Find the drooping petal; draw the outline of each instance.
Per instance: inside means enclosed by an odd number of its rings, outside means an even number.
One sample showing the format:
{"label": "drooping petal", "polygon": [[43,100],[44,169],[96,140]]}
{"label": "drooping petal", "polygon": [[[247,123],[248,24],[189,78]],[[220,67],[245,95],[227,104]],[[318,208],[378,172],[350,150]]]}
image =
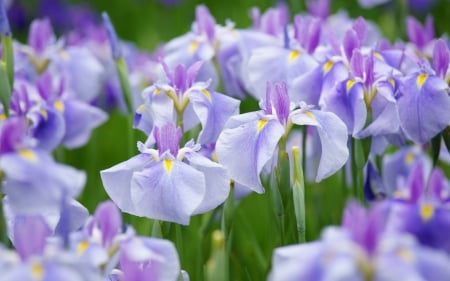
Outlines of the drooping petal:
{"label": "drooping petal", "polygon": [[[58,59],[58,65],[64,73],[65,81],[67,83],[67,87],[73,90],[77,99],[88,103],[95,99],[101,92],[105,73],[105,69],[100,62],[88,48],[84,47],[71,47],[66,49],[64,53]],[[85,78],[89,76],[89,80]]]}
{"label": "drooping petal", "polygon": [[329,112],[324,112],[317,110],[312,110],[306,111],[298,110],[291,113],[291,118],[292,122],[298,125],[308,125],[316,127],[320,138],[322,151],[321,158],[316,177],[316,181],[319,182],[333,174],[345,164],[348,158],[349,154],[347,146],[347,129],[342,120],[333,113]]}
{"label": "drooping petal", "polygon": [[204,89],[202,90],[191,91],[188,93],[189,99],[193,106],[193,108],[199,119],[202,125],[202,130],[198,137],[198,143],[205,144],[215,143],[220,133],[223,129],[226,123],[230,117],[237,114],[239,110],[239,101],[230,97]]}
{"label": "drooping petal", "polygon": [[134,173],[143,169],[147,165],[153,161],[151,156],[147,154],[140,154],[110,168],[100,172],[101,178],[105,189],[109,196],[122,211],[133,214],[136,212],[133,202],[132,202],[130,189],[132,184],[132,178]]}
{"label": "drooping petal", "polygon": [[355,135],[359,138],[365,138],[369,136],[375,136],[398,133],[400,129],[400,122],[398,112],[398,108],[397,103],[395,99],[392,85],[387,81],[379,81],[376,88],[377,93],[371,103],[371,116],[372,120],[365,128]]}
{"label": "drooping petal", "polygon": [[417,73],[406,78],[401,89],[402,95],[398,100],[398,109],[401,125],[405,132],[406,136],[414,142],[423,144],[427,142],[450,124],[450,99],[448,91],[449,87],[441,78],[423,73],[421,74]]}
{"label": "drooping petal", "polygon": [[201,203],[194,212],[194,214],[201,214],[213,209],[222,203],[226,200],[230,191],[230,178],[227,172],[223,166],[206,158],[201,155],[197,153],[187,153],[185,158],[189,161],[189,165],[193,167],[204,174],[206,187],[204,197]]}
{"label": "drooping petal", "polygon": [[367,110],[364,98],[364,91],[363,84],[352,79],[348,79],[337,84],[336,88],[322,96],[323,98],[323,110],[333,112],[344,122],[348,129],[348,133],[354,136],[360,131],[362,130],[365,124],[367,116]]}
{"label": "drooping petal", "polygon": [[135,214],[139,216],[143,216],[151,218],[179,223],[185,225],[189,224],[190,217],[202,202],[205,194],[205,176],[201,172],[190,166],[177,160],[171,159],[165,159],[141,171],[134,173],[130,190],[131,198],[135,208]]}
{"label": "drooping petal", "polygon": [[176,281],[180,272],[180,265],[178,255],[174,246],[170,241],[154,238],[142,238],[138,237],[124,242],[121,245],[120,266],[123,272],[123,281]]}
{"label": "drooping petal", "polygon": [[248,62],[248,74],[249,80],[252,86],[252,94],[256,97],[260,99],[264,98],[266,87],[266,82],[276,82],[287,81],[288,83],[289,93],[292,93],[291,85],[291,81],[315,68],[318,64],[313,57],[306,53],[301,53],[296,50],[292,50],[274,47],[263,47],[256,49],[252,52]]}
{"label": "drooping petal", "polygon": [[321,275],[314,266],[315,261],[317,260],[322,252],[323,244],[320,242],[313,242],[305,244],[287,246],[275,249],[272,259],[272,268],[268,280],[273,281],[285,281],[308,280],[314,280]]}
{"label": "drooping petal", "polygon": [[93,129],[99,126],[107,120],[107,114],[99,109],[83,102],[72,99],[68,99],[63,102],[62,109],[66,125],[64,137],[62,141],[64,145],[69,148],[75,148],[84,145],[89,139]]}
{"label": "drooping petal", "polygon": [[59,210],[62,196],[67,196],[74,197],[78,196],[84,186],[86,177],[84,173],[71,167],[55,163],[49,154],[45,151],[24,149],[14,153],[10,153],[3,155],[0,159],[0,168],[4,173],[6,177],[4,192],[8,197],[12,211],[16,214],[38,214],[52,210]]}
{"label": "drooping petal", "polygon": [[278,120],[272,119],[257,119],[240,125],[236,127],[226,129],[220,134],[216,144],[216,149],[218,160],[228,171],[232,179],[254,191],[259,193],[263,193],[264,189],[261,183],[259,176],[264,166],[272,157],[278,142],[284,132],[284,127],[280,124]]}

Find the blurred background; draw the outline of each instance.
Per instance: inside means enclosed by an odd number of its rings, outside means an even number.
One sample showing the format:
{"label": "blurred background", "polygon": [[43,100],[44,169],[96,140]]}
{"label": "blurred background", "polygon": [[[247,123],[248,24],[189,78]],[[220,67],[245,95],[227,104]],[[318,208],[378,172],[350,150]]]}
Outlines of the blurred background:
{"label": "blurred background", "polygon": [[[255,5],[263,11],[279,2],[285,2],[289,7],[292,15],[305,11],[305,1],[299,0],[276,1],[272,0],[238,0],[230,1],[208,0],[204,1],[194,0],[67,0],[42,0],[38,1],[22,0],[12,0],[10,15],[14,21],[15,35],[24,38],[31,19],[38,17],[49,17],[58,29],[71,27],[67,16],[75,7],[90,10],[99,14],[105,10],[110,16],[120,38],[134,42],[138,47],[148,50],[154,50],[156,46],[188,31],[194,18],[194,6],[205,3],[219,24],[224,24],[227,19],[232,20],[240,29],[250,26],[249,9]],[[386,37],[392,40],[399,38],[404,39],[403,23],[399,22],[406,12],[422,19],[430,13],[434,16],[437,35],[448,33],[450,29],[448,22],[450,15],[450,0],[400,0],[388,1],[384,4],[370,8],[362,8],[356,0],[332,0],[331,13],[345,10],[353,18],[361,16],[378,24]]]}

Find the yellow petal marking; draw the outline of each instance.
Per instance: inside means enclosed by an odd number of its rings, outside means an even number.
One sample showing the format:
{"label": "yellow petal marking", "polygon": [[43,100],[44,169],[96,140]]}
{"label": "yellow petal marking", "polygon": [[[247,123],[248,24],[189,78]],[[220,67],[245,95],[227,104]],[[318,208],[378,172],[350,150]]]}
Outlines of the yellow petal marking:
{"label": "yellow petal marking", "polygon": [[195,41],[193,42],[189,45],[189,52],[192,54],[198,49],[199,45],[199,43]]}
{"label": "yellow petal marking", "polygon": [[31,267],[31,273],[34,279],[39,280],[41,280],[43,276],[44,270],[42,264],[35,262],[37,263],[33,263]]}
{"label": "yellow petal marking", "polygon": [[218,157],[216,152],[213,152],[212,155],[212,159],[214,162],[218,162]]}
{"label": "yellow petal marking", "polygon": [[328,61],[324,64],[323,69],[324,75],[328,73],[331,69],[334,64],[333,61],[330,60]]}
{"label": "yellow petal marking", "polygon": [[428,77],[428,75],[426,73],[424,73],[420,74],[417,78],[417,85],[420,90],[427,79]]}
{"label": "yellow petal marking", "polygon": [[43,117],[46,121],[48,118],[48,114],[46,110],[45,109],[41,109],[40,112],[40,113]]}
{"label": "yellow petal marking", "polygon": [[136,110],[137,113],[143,113],[145,110],[145,104],[141,104]]}
{"label": "yellow petal marking", "polygon": [[54,106],[59,112],[63,112],[64,110],[64,105],[62,101],[60,100],[58,100],[54,102]]}
{"label": "yellow petal marking", "polygon": [[305,111],[304,114],[305,114],[312,119],[316,119],[315,115],[311,112],[309,111]]}
{"label": "yellow petal marking", "polygon": [[423,220],[424,221],[426,222],[431,219],[434,213],[434,208],[431,204],[427,203],[423,204],[422,204],[420,208],[420,215]]}
{"label": "yellow petal marking", "polygon": [[404,160],[407,165],[411,165],[413,162],[415,158],[414,154],[410,152],[411,153],[407,153],[405,156],[405,160]]}
{"label": "yellow petal marking", "polygon": [[265,127],[268,122],[269,121],[265,119],[261,119],[261,121],[260,119],[257,125],[257,131],[258,133]]}
{"label": "yellow petal marking", "polygon": [[3,113],[1,113],[0,116],[0,121],[4,121],[6,119],[6,115]]}
{"label": "yellow petal marking", "polygon": [[374,57],[380,60],[384,61],[384,59],[380,53],[376,52],[374,52],[373,55]]}
{"label": "yellow petal marking", "polygon": [[200,91],[202,92],[202,93],[210,102],[212,101],[211,96],[211,95],[208,90],[204,89]]}
{"label": "yellow petal marking", "polygon": [[37,162],[38,160],[38,158],[34,152],[28,149],[22,149],[18,151],[21,156],[25,159],[30,162]]}
{"label": "yellow petal marking", "polygon": [[89,242],[85,240],[83,241],[78,244],[77,251],[78,255],[82,255],[86,250],[89,245]]}
{"label": "yellow petal marking", "polygon": [[395,80],[393,78],[389,78],[388,81],[391,85],[394,89],[395,87]]}
{"label": "yellow petal marking", "polygon": [[163,165],[167,173],[170,174],[170,173],[172,169],[173,164],[173,160],[168,159],[164,159],[166,160],[163,160]]}
{"label": "yellow petal marking", "polygon": [[300,52],[298,50],[294,50],[290,52],[289,57],[289,62],[293,62],[294,61],[300,56]]}
{"label": "yellow petal marking", "polygon": [[161,89],[157,88],[156,87],[153,93],[155,95],[157,95],[161,93]]}
{"label": "yellow petal marking", "polygon": [[355,83],[355,80],[351,79],[349,79],[346,84],[346,91],[349,92]]}

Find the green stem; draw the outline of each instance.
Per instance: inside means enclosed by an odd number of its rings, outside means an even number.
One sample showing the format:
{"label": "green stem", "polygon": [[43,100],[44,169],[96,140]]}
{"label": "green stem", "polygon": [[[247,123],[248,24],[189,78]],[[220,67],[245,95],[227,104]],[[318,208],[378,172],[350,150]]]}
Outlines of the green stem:
{"label": "green stem", "polygon": [[184,261],[184,257],[183,238],[183,230],[181,225],[177,224],[175,224],[175,234],[176,244],[177,250],[179,254],[180,260],[181,265],[184,265],[185,259]]}
{"label": "green stem", "polygon": [[[0,242],[5,246],[7,246],[9,242],[7,233],[8,233],[4,214],[3,209],[3,199],[4,195],[0,189]],[[0,183],[1,185],[3,180],[1,174],[1,170],[0,173]]]}
{"label": "green stem", "polygon": [[358,198],[357,176],[356,154],[356,147],[355,140],[353,137],[351,140],[351,155],[352,155],[351,159],[351,163],[352,183],[353,198]]}
{"label": "green stem", "polygon": [[272,198],[274,206],[274,209],[277,227],[281,245],[285,244],[285,238],[284,215],[284,209],[280,191],[276,179],[277,169],[275,169],[270,178],[270,194]]}
{"label": "green stem", "polygon": [[125,61],[123,57],[121,57],[115,61],[116,69],[118,76],[122,92],[127,108],[128,113],[132,115],[134,111],[133,105],[132,102],[132,93],[131,86],[129,82],[129,80],[128,69]]}
{"label": "green stem", "polygon": [[306,228],[305,205],[305,189],[304,182],[303,169],[301,164],[302,160],[300,157],[300,151],[298,147],[293,147],[292,149],[293,181],[293,199],[297,228],[298,242],[303,244],[306,240]]}
{"label": "green stem", "polygon": [[10,36],[2,36],[3,56],[3,61],[5,62],[7,71],[9,84],[11,88],[12,89],[13,89],[14,81],[14,57],[13,44],[12,37]]}
{"label": "green stem", "polygon": [[231,280],[230,277],[231,276],[230,271],[230,263],[229,259],[231,251],[232,245],[231,241],[232,239],[233,219],[235,207],[234,204],[234,184],[233,181],[230,185],[230,192],[228,198],[223,206],[222,221],[222,232],[224,236],[225,249],[224,270],[224,276],[225,276],[224,280]]}

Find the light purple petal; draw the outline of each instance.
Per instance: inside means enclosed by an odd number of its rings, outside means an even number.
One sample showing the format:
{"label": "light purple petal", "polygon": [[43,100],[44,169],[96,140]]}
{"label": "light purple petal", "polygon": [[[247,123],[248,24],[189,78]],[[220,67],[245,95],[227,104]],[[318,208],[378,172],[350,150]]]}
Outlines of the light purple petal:
{"label": "light purple petal", "polygon": [[221,94],[216,92],[211,92],[205,89],[201,91],[192,91],[188,94],[194,110],[198,117],[202,125],[202,130],[198,137],[198,143],[205,144],[215,143],[220,133],[223,129],[226,123],[231,116],[238,114],[239,110],[239,101],[230,97]]}
{"label": "light purple petal", "polygon": [[232,179],[246,186],[252,190],[259,193],[263,193],[264,189],[261,183],[259,176],[264,166],[272,157],[278,142],[284,132],[284,127],[275,119],[270,120],[262,119],[260,120],[255,120],[242,124],[238,127],[226,129],[220,134],[216,145],[216,149],[218,160],[228,171]]}
{"label": "light purple petal", "polygon": [[118,164],[108,169],[100,171],[100,173],[104,188],[114,203],[124,212],[134,214],[136,213],[134,205],[131,199],[131,194],[130,189],[132,185],[132,178],[134,173],[141,170],[153,161],[151,156],[146,154],[141,154],[136,156],[135,156],[124,162]]}
{"label": "light purple petal", "polygon": [[206,187],[204,197],[201,203],[194,212],[194,214],[201,214],[213,209],[224,202],[227,198],[230,190],[230,184],[231,180],[226,171],[224,167],[219,164],[208,159],[199,154],[195,153],[189,153],[185,155],[187,160],[189,161],[189,165],[193,167],[204,174]]}
{"label": "light purple petal", "polygon": [[298,111],[294,111],[291,115],[292,122],[299,125],[307,125],[314,126],[317,128],[321,143],[322,151],[321,158],[316,177],[316,182],[319,182],[333,174],[345,164],[348,158],[349,154],[347,146],[347,129],[344,123],[334,114],[330,112],[324,112],[317,110],[311,110],[306,112]]}
{"label": "light purple petal", "polygon": [[14,219],[14,223],[13,242],[16,249],[22,260],[25,261],[29,258],[33,256],[42,256],[46,243],[46,239],[51,235],[51,231],[49,227],[43,218],[39,216],[31,216],[25,217],[19,216]]}
{"label": "light purple petal", "polygon": [[112,241],[115,236],[121,232],[122,226],[122,217],[120,212],[114,203],[110,201],[106,201],[98,205],[95,212],[94,216],[99,227],[101,231],[102,239],[102,244],[105,246],[111,245]]}
{"label": "light purple petal", "polygon": [[447,44],[443,39],[440,39],[436,41],[433,51],[433,65],[435,72],[436,70],[436,75],[442,78],[445,78],[449,66],[450,60],[450,53]]}
{"label": "light purple petal", "polygon": [[285,81],[288,83],[289,93],[291,93],[291,81],[299,76],[308,72],[317,66],[317,62],[313,57],[306,53],[301,53],[283,48],[271,47],[264,47],[253,50],[248,62],[248,75],[252,90],[252,94],[256,97],[260,99],[264,98],[266,87],[266,82],[280,82]]}
{"label": "light purple petal", "polygon": [[[134,173],[131,189],[131,198],[134,205],[136,215],[162,220],[174,222],[186,225],[189,224],[190,217],[202,202],[205,194],[205,176],[201,172],[190,166],[177,160],[165,159],[139,172]],[[171,161],[169,165],[165,161]]]}
{"label": "light purple petal", "polygon": [[398,108],[401,125],[404,130],[407,137],[417,143],[426,143],[433,137],[440,132],[450,124],[450,99],[448,91],[449,87],[440,77],[417,73],[406,78],[401,89],[402,95],[398,100]]}
{"label": "light purple petal", "polygon": [[79,147],[85,144],[89,140],[92,130],[99,126],[106,121],[108,117],[106,113],[99,109],[83,102],[72,99],[63,101],[63,110],[66,126],[65,134],[63,140],[64,147],[73,148]]}

